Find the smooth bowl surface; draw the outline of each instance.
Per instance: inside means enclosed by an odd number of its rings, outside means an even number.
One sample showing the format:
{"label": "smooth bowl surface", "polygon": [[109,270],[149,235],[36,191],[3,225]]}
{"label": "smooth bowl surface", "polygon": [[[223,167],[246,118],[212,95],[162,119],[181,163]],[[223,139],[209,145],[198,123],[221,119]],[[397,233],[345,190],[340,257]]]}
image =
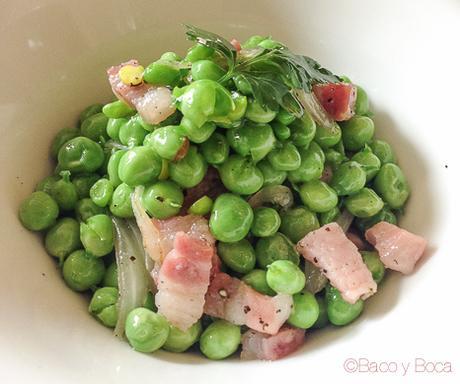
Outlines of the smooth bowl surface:
{"label": "smooth bowl surface", "polygon": [[[0,68],[0,129],[2,140],[0,182],[0,383],[115,383],[132,382],[185,383],[192,382],[247,383],[256,381],[264,384],[312,380],[350,382],[434,382],[453,382],[460,368],[456,286],[460,264],[457,245],[459,208],[457,193],[459,184],[458,119],[460,3],[454,0],[432,1],[365,0],[287,1],[199,0],[75,1],[31,0],[26,2],[3,1],[0,16],[0,45],[2,49]],[[361,318],[350,326],[326,330],[307,337],[304,347],[292,356],[274,363],[232,360],[213,362],[193,354],[156,353],[152,355],[136,353],[125,343],[119,341],[87,313],[87,300],[66,288],[54,261],[45,252],[40,237],[23,229],[17,218],[18,204],[51,169],[48,150],[53,135],[61,128],[75,125],[79,112],[90,103],[109,101],[112,97],[105,73],[107,66],[135,57],[146,65],[167,49],[183,52],[189,44],[185,39],[182,23],[188,23],[242,40],[252,34],[269,34],[284,42],[293,50],[313,57],[337,74],[345,74],[368,91],[375,114],[377,135],[393,144],[413,191],[401,226],[428,238],[429,249],[413,275],[406,277],[393,273],[383,284],[379,293],[368,302]],[[429,362],[451,362],[453,373],[428,373],[429,367],[416,358]],[[366,360],[370,362],[396,363],[396,372],[385,372],[385,364],[372,374]]]}

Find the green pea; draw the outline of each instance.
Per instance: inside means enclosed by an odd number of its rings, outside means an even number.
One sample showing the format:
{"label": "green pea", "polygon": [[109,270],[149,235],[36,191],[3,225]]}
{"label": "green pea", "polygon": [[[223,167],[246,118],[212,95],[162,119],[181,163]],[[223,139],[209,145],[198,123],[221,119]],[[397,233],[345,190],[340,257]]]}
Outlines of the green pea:
{"label": "green pea", "polygon": [[95,291],[89,305],[88,311],[94,316],[104,325],[112,328],[116,326],[118,315],[117,307],[118,295],[118,289],[113,287],[103,287]]}
{"label": "green pea", "polygon": [[302,290],[305,285],[305,275],[296,264],[288,260],[277,260],[267,266],[267,273],[266,277],[268,285],[277,293],[294,295]]}
{"label": "green pea", "polygon": [[338,203],[338,197],[336,193],[329,185],[322,181],[318,180],[312,180],[302,185],[299,192],[301,200],[308,208],[314,212],[322,213],[330,210],[335,207]]}
{"label": "green pea", "polygon": [[192,188],[201,182],[207,171],[207,165],[202,155],[197,150],[197,146],[190,146],[190,147],[185,157],[175,162],[171,162],[169,165],[169,170],[170,178],[180,186],[183,188]]}
{"label": "green pea", "polygon": [[278,113],[275,118],[275,120],[286,126],[292,123],[296,118],[293,114],[289,113],[288,111],[281,107]]}
{"label": "green pea", "polygon": [[194,143],[202,143],[209,139],[214,132],[216,128],[216,124],[209,121],[200,126],[198,126],[191,120],[186,117],[182,118],[180,127],[190,141]]}
{"label": "green pea", "polygon": [[276,292],[271,289],[268,285],[266,279],[266,271],[259,269],[254,269],[250,272],[242,277],[242,281],[255,290],[260,293],[270,296],[275,296]]}
{"label": "green pea", "polygon": [[235,105],[235,109],[229,112],[226,116],[218,117],[213,117],[213,121],[220,127],[227,128],[235,128],[241,126],[243,117],[244,117],[247,107],[248,102],[246,96],[242,95],[237,92],[233,91],[231,95]]}
{"label": "green pea", "polygon": [[50,192],[51,197],[55,200],[61,210],[66,211],[74,209],[78,200],[78,196],[77,191],[74,185],[70,180],[70,171],[62,171],[60,174],[61,178],[53,183],[51,187]]}
{"label": "green pea", "polygon": [[93,115],[102,111],[103,105],[98,103],[89,106],[83,110],[81,114],[80,113],[79,122],[81,123],[88,118]]}
{"label": "green pea", "polygon": [[316,296],[317,304],[318,302],[319,311],[319,315],[317,321],[313,324],[312,328],[317,329],[319,329],[325,327],[329,322],[327,311],[327,307],[325,298],[321,296]]}
{"label": "green pea", "polygon": [[144,139],[147,134],[147,132],[137,118],[134,116],[128,120],[125,124],[121,125],[119,132],[119,139],[122,144],[130,147],[139,146],[143,144]]}
{"label": "green pea", "polygon": [[104,207],[108,205],[112,197],[114,188],[112,183],[108,179],[102,178],[97,181],[90,189],[90,197],[93,202],[100,207]]}
{"label": "green pea", "polygon": [[299,152],[297,148],[291,143],[287,142],[288,143],[281,143],[278,148],[276,148],[269,153],[267,157],[270,163],[275,169],[283,171],[291,171],[295,170],[299,168],[301,164],[301,157]]}
{"label": "green pea", "polygon": [[78,249],[81,248],[80,235],[80,225],[74,218],[61,218],[47,233],[45,239],[45,248],[49,254],[57,258],[62,262],[69,254]]}
{"label": "green pea", "polygon": [[100,214],[106,213],[105,208],[100,207],[95,204],[90,198],[83,198],[77,202],[75,209],[75,215],[78,221],[86,222],[90,217]]}
{"label": "green pea", "polygon": [[108,118],[102,113],[98,113],[89,117],[82,122],[81,127],[81,132],[82,136],[88,137],[90,139],[94,141],[106,140],[108,138],[107,133],[107,128]]}
{"label": "green pea", "polygon": [[369,117],[363,116],[359,116],[355,115],[350,119],[342,123],[342,127],[343,141],[345,148],[350,151],[355,151],[360,149],[371,142],[375,130],[373,121]]}
{"label": "green pea", "polygon": [[104,162],[104,154],[102,148],[95,142],[86,137],[80,137],[76,137],[66,142],[60,149],[58,155],[58,164],[61,170],[68,170],[72,172],[72,174],[76,173],[93,172],[100,168]]}
{"label": "green pea", "polygon": [[107,104],[102,108],[102,113],[108,118],[114,119],[125,118],[135,114],[136,111],[127,104],[121,100],[117,100]]}
{"label": "green pea", "polygon": [[225,265],[231,269],[236,272],[245,274],[251,271],[255,267],[256,259],[255,252],[252,246],[248,240],[244,239],[236,242],[231,243],[219,242],[217,248],[218,254]]}
{"label": "green pea", "polygon": [[326,294],[327,312],[329,321],[333,324],[339,326],[347,325],[357,318],[361,313],[363,309],[364,305],[363,300],[358,300],[355,304],[351,304],[345,301],[342,297],[340,293],[336,288],[329,286],[326,290]]}
{"label": "green pea", "polygon": [[170,331],[167,339],[165,343],[162,348],[168,351],[178,353],[184,352],[188,349],[199,340],[202,330],[201,322],[199,321],[186,330],[184,332],[178,328],[174,326],[170,326]]}
{"label": "green pea", "polygon": [[304,237],[308,233],[319,228],[319,224],[318,219],[316,214],[305,207],[301,206],[297,206],[286,211],[281,214],[281,222],[280,231],[285,235],[294,243],[296,243]]}
{"label": "green pea", "polygon": [[136,351],[150,353],[162,347],[165,343],[169,335],[170,327],[166,319],[161,315],[143,307],[133,309],[128,315],[125,324],[125,334],[130,344]]}
{"label": "green pea", "polygon": [[327,211],[320,214],[319,221],[321,226],[331,223],[336,221],[340,214],[341,213],[339,208],[337,207],[339,206],[336,206],[330,210]]}
{"label": "green pea", "polygon": [[118,269],[117,264],[114,260],[108,267],[105,273],[103,281],[103,285],[107,287],[111,287],[118,288]]}
{"label": "green pea", "polygon": [[110,208],[111,213],[116,216],[122,218],[133,218],[134,216],[131,203],[131,195],[134,189],[127,184],[123,183],[116,187],[113,193]]}
{"label": "green pea", "polygon": [[211,212],[211,211],[213,204],[213,200],[209,197],[205,195],[197,200],[189,207],[188,212],[190,214],[203,216],[206,215]]}
{"label": "green pea", "polygon": [[123,182],[131,186],[142,185],[153,181],[157,179],[161,171],[162,165],[161,159],[151,147],[139,146],[141,147],[135,147],[127,151],[120,160],[118,170],[118,175]]}
{"label": "green pea", "polygon": [[107,135],[112,139],[116,141],[119,141],[119,134],[121,126],[125,125],[128,121],[128,119],[124,118],[109,118],[107,125],[106,132],[107,130]]}
{"label": "green pea", "polygon": [[278,121],[273,121],[272,123],[271,121],[271,126],[275,135],[278,140],[283,141],[288,139],[291,135],[291,131],[289,127],[283,124]]}
{"label": "green pea", "polygon": [[51,145],[50,151],[51,155],[53,158],[57,158],[58,153],[61,147],[68,141],[80,135],[79,129],[75,128],[65,128],[61,130],[60,130],[54,138]]}
{"label": "green pea", "polygon": [[312,293],[308,292],[301,292],[293,295],[293,307],[290,315],[288,319],[288,323],[298,328],[307,329],[311,327],[315,324],[318,319],[319,315],[319,306],[317,301],[315,297]]}
{"label": "green pea", "polygon": [[247,96],[252,95],[252,87],[244,75],[237,75],[233,77],[233,81],[237,90],[242,94]]}
{"label": "green pea", "polygon": [[181,79],[181,74],[179,66],[174,62],[161,59],[157,61],[150,64],[145,68],[143,77],[146,82],[151,84],[174,87],[174,86],[178,85]]}
{"label": "green pea", "polygon": [[349,196],[345,199],[345,205],[348,211],[353,215],[360,218],[367,218],[375,215],[383,208],[384,204],[382,200],[372,189],[368,188],[363,188],[358,192],[353,195]]}
{"label": "green pea", "polygon": [[249,99],[245,115],[246,118],[256,123],[268,123],[272,121],[277,116],[277,111],[262,107],[258,102],[252,99]]}
{"label": "green pea", "polygon": [[366,182],[368,182],[374,178],[377,174],[381,166],[381,163],[379,159],[376,155],[372,153],[372,151],[369,146],[366,145],[364,149],[354,155],[351,160],[359,163],[366,174]]}
{"label": "green pea", "polygon": [[206,59],[212,56],[215,50],[211,48],[201,44],[196,44],[196,45],[190,48],[184,60],[187,61],[192,62],[192,63],[196,61]]}
{"label": "green pea", "polygon": [[251,207],[245,200],[238,196],[227,193],[222,194],[215,200],[209,223],[210,229],[215,238],[220,241],[227,242],[235,242],[244,238],[248,233],[253,221],[253,212]]}
{"label": "green pea", "polygon": [[366,182],[366,173],[360,164],[354,161],[349,161],[344,163],[343,163],[338,167],[334,173],[330,184],[332,188],[336,191],[338,196],[350,195],[359,191],[365,186]]}
{"label": "green pea", "polygon": [[278,185],[283,184],[287,176],[287,172],[275,169],[268,160],[269,159],[264,159],[257,164],[257,167],[262,173],[264,181],[263,183],[263,187],[267,186]]}
{"label": "green pea", "polygon": [[165,52],[160,56],[160,60],[169,61],[181,61],[181,57],[174,52]]}
{"label": "green pea", "polygon": [[104,276],[105,270],[104,261],[100,258],[98,258],[83,250],[78,250],[71,253],[64,262],[62,271],[63,273],[63,277],[66,283],[72,290],[80,292],[88,290],[90,288],[95,286],[101,282]]}
{"label": "green pea", "polygon": [[242,156],[251,156],[254,162],[257,162],[263,159],[274,147],[276,140],[270,125],[266,124],[245,123],[242,127],[228,130],[227,133],[227,139],[229,144],[236,152]]}
{"label": "green pea", "polygon": [[99,180],[100,176],[96,173],[92,173],[86,174],[78,174],[72,177],[72,182],[76,189],[79,199],[85,198],[89,197],[89,193],[92,186]]}
{"label": "green pea", "polygon": [[392,148],[390,144],[382,140],[374,140],[369,144],[372,151],[379,159],[382,165],[389,163],[396,163],[396,158]]}
{"label": "green pea", "polygon": [[249,38],[242,44],[242,48],[247,49],[257,48],[258,44],[264,40],[266,40],[267,37],[260,36],[258,35],[254,35]]}
{"label": "green pea", "polygon": [[302,118],[296,120],[290,124],[291,135],[291,139],[293,144],[299,147],[305,147],[309,145],[315,137],[316,129],[316,125],[313,119],[309,113],[305,112]]}
{"label": "green pea", "polygon": [[313,142],[306,148],[300,148],[299,151],[301,159],[300,166],[295,170],[288,172],[288,179],[293,183],[297,183],[310,181],[315,179],[319,179],[323,173],[324,169],[324,163],[325,157],[324,153],[319,145]]}
{"label": "green pea", "polygon": [[347,157],[338,151],[332,148],[328,148],[324,151],[326,162],[331,165],[333,169],[336,169],[343,161],[347,160]]}
{"label": "green pea", "polygon": [[258,191],[263,186],[263,176],[261,171],[257,168],[252,160],[238,155],[231,155],[219,168],[220,177],[225,187],[232,192],[244,195],[249,195]]}
{"label": "green pea", "polygon": [[360,252],[364,262],[371,273],[374,280],[377,284],[381,282],[384,277],[385,273],[385,267],[380,258],[377,252],[362,251]]}
{"label": "green pea", "polygon": [[237,350],[241,340],[241,332],[239,327],[224,320],[217,320],[205,329],[200,338],[200,350],[208,359],[217,360],[223,359],[233,354]]}
{"label": "green pea", "polygon": [[367,94],[364,90],[364,89],[359,86],[357,86],[357,94],[355,104],[355,113],[358,115],[366,115],[369,111],[369,102]]}
{"label": "green pea", "polygon": [[35,188],[35,191],[41,191],[50,194],[52,186],[56,181],[60,180],[60,177],[57,175],[51,175],[46,177],[37,184]]}
{"label": "green pea", "polygon": [[410,187],[401,169],[396,164],[388,163],[382,166],[375,179],[374,184],[375,190],[392,209],[398,209],[403,207],[410,194]]}
{"label": "green pea", "polygon": [[119,176],[118,170],[120,161],[121,159],[127,151],[123,150],[119,150],[113,153],[112,153],[110,157],[107,165],[107,169],[108,177],[113,186],[116,187],[122,183],[122,181]]}
{"label": "green pea", "polygon": [[158,219],[165,219],[177,215],[181,209],[184,199],[183,193],[178,185],[171,181],[166,180],[164,181],[159,181],[146,188],[142,196],[142,200],[143,206],[150,215]]}
{"label": "green pea", "polygon": [[291,261],[295,264],[298,265],[300,261],[299,255],[291,241],[287,237],[280,233],[276,233],[275,235],[259,239],[255,247],[257,263],[262,268],[267,268],[269,265],[278,260],[287,260]]}
{"label": "green pea", "polygon": [[86,251],[97,257],[104,256],[110,253],[113,249],[114,243],[113,226],[110,217],[104,214],[100,214],[91,217],[85,222],[80,222],[80,239]]}
{"label": "green pea", "polygon": [[59,214],[59,207],[53,198],[47,193],[40,191],[34,192],[22,202],[19,208],[19,217],[23,226],[29,230],[34,231],[40,231],[51,227],[55,222]]}
{"label": "green pea", "polygon": [[167,126],[163,127],[160,127],[150,134],[150,138],[148,143],[155,151],[159,156],[165,159],[169,160],[173,160],[176,156],[179,151],[183,146],[186,139],[183,134],[180,126]]}
{"label": "green pea", "polygon": [[206,162],[210,164],[217,165],[222,164],[228,158],[229,154],[229,146],[225,136],[218,132],[214,132],[206,141],[201,144],[200,148],[203,156]]}
{"label": "green pea", "polygon": [[251,227],[251,231],[254,236],[261,237],[266,237],[274,235],[278,230],[281,224],[281,219],[278,213],[275,209],[266,207],[259,207],[254,210],[254,220]]}
{"label": "green pea", "polygon": [[384,221],[392,224],[397,225],[397,219],[394,213],[386,207],[385,207],[375,215],[368,218],[361,219],[357,218],[355,221],[357,228],[363,232],[370,228],[379,222]]}
{"label": "green pea", "polygon": [[340,127],[336,122],[330,127],[326,127],[319,125],[316,126],[315,141],[324,149],[332,147],[339,143],[342,138],[342,131]]}
{"label": "green pea", "polygon": [[225,71],[215,63],[210,60],[199,60],[192,63],[191,69],[191,74],[194,81],[204,79],[208,79],[212,80],[217,81],[225,75]]}

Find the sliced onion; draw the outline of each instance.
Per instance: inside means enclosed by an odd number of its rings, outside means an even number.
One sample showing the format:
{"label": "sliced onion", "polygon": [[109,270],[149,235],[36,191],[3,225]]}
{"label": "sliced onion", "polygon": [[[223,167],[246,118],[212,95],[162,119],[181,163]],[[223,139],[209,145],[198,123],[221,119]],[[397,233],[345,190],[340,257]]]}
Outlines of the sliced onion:
{"label": "sliced onion", "polygon": [[268,186],[263,188],[259,191],[249,198],[248,202],[252,208],[256,208],[268,203],[279,206],[284,210],[290,208],[293,204],[294,201],[292,191],[288,187],[281,185],[276,185],[274,186]]}
{"label": "sliced onion", "polygon": [[116,336],[122,338],[124,334],[125,323],[127,315],[131,310],[144,304],[149,286],[149,275],[145,266],[145,254],[141,240],[141,236],[137,227],[133,221],[124,220],[112,217],[116,235],[115,242],[115,256],[117,264],[118,272],[119,300],[118,298],[118,317],[116,326],[114,332]]}
{"label": "sliced onion", "polygon": [[315,122],[325,128],[332,129],[336,129],[337,125],[335,121],[330,117],[326,111],[322,106],[316,97],[312,92],[308,93],[300,89],[296,89],[294,92],[295,97],[296,97],[306,111],[310,113]]}
{"label": "sliced onion", "polygon": [[347,232],[353,221],[354,217],[350,212],[345,209],[344,209],[339,216],[336,221],[337,223],[342,229],[345,233]]}

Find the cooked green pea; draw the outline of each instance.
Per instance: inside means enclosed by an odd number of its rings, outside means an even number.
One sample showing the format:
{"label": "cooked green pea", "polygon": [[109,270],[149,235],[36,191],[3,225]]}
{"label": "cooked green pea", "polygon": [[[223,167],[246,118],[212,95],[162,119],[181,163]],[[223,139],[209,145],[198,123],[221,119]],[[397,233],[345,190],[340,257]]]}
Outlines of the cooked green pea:
{"label": "cooked green pea", "polygon": [[276,148],[269,153],[267,157],[269,161],[274,168],[278,170],[285,171],[291,171],[295,170],[299,168],[301,164],[301,157],[299,152],[297,148],[291,143],[287,142],[288,143],[282,143]]}
{"label": "cooked green pea", "polygon": [[366,173],[366,182],[368,182],[374,178],[378,172],[381,166],[381,163],[379,159],[376,155],[372,153],[372,151],[369,146],[366,145],[364,149],[354,155],[351,160],[356,162],[360,164],[362,168]]}
{"label": "cooked green pea", "polygon": [[242,277],[242,281],[258,292],[270,296],[275,296],[276,292],[271,289],[268,285],[266,279],[266,271],[259,269],[254,269],[250,272]]}
{"label": "cooked green pea", "polygon": [[291,131],[289,127],[288,126],[283,124],[278,121],[274,121],[270,123],[270,124],[277,139],[281,141],[287,140],[291,135]]}
{"label": "cooked green pea", "polygon": [[110,206],[110,210],[112,214],[118,217],[123,218],[131,218],[135,216],[132,209],[131,200],[131,195],[133,191],[133,188],[123,182],[122,184],[118,185],[114,191],[111,202]]}
{"label": "cooked green pea", "polygon": [[216,128],[216,124],[209,121],[200,126],[196,125],[193,121],[185,117],[183,117],[180,125],[181,129],[187,137],[191,142],[200,144],[204,142],[209,139],[214,132]]}
{"label": "cooked green pea", "polygon": [[115,261],[110,264],[106,270],[103,281],[103,285],[107,287],[111,287],[118,288],[118,271],[117,264]]}
{"label": "cooked green pea", "polygon": [[96,104],[90,105],[82,111],[81,115],[80,113],[79,122],[81,123],[86,119],[91,116],[102,111],[103,105],[98,103]]}
{"label": "cooked green pea", "polygon": [[41,180],[35,187],[35,191],[41,191],[50,194],[52,186],[56,181],[60,180],[60,177],[57,175],[50,175]]}
{"label": "cooked green pea", "polygon": [[194,81],[204,79],[208,79],[212,80],[217,81],[225,75],[225,71],[214,62],[210,60],[199,60],[192,63],[191,69],[191,74]]}
{"label": "cooked green pea", "polygon": [[333,169],[337,168],[343,161],[347,160],[347,157],[340,152],[332,148],[328,148],[324,151],[326,162],[330,165],[331,165]]}
{"label": "cooked green pea", "polygon": [[81,132],[82,136],[88,137],[90,139],[97,142],[101,140],[105,141],[108,138],[107,133],[107,128],[108,118],[102,113],[98,113],[89,117],[82,122],[81,127]]}
{"label": "cooked green pea", "polygon": [[286,110],[282,108],[281,107],[278,113],[275,118],[275,120],[286,126],[292,123],[296,118],[293,114],[290,113]]}
{"label": "cooked green pea", "polygon": [[94,316],[104,325],[112,328],[116,326],[118,315],[117,307],[118,295],[118,289],[113,287],[103,287],[95,291],[89,305],[88,311]]}
{"label": "cooked green pea", "polygon": [[54,138],[51,145],[50,151],[52,158],[56,158],[61,147],[68,141],[78,136],[80,136],[80,132],[79,129],[75,128],[65,128],[61,130],[60,130]]}
{"label": "cooked green pea", "polygon": [[70,171],[61,171],[60,174],[61,178],[53,183],[50,189],[50,193],[51,197],[55,200],[61,210],[66,211],[74,209],[76,204],[78,200],[78,196],[77,191],[74,185],[70,180]]}
{"label": "cooked green pea", "polygon": [[291,261],[295,264],[298,265],[300,261],[299,255],[290,240],[284,235],[280,233],[276,233],[275,235],[259,239],[255,247],[257,263],[262,268],[267,268],[267,266],[278,260],[287,260]]}
{"label": "cooked green pea", "polygon": [[180,56],[174,52],[169,51],[164,53],[160,56],[160,60],[171,61],[180,61],[182,60]]}
{"label": "cooked green pea", "polygon": [[189,207],[188,212],[188,213],[196,215],[200,215],[202,216],[207,215],[211,211],[213,204],[213,200],[209,197],[205,195],[197,200]]}
{"label": "cooked green pea", "polygon": [[75,209],[75,215],[78,221],[83,221],[83,222],[87,221],[91,217],[100,214],[106,213],[105,208],[97,206],[90,198],[83,198],[77,202]]}
{"label": "cooked green pea", "polygon": [[201,144],[200,148],[204,158],[207,163],[215,165],[221,164],[228,158],[229,154],[229,146],[225,136],[218,132],[214,132],[211,137]]}
{"label": "cooked green pea", "polygon": [[109,159],[107,166],[107,171],[109,180],[110,180],[114,187],[116,187],[122,183],[122,181],[119,176],[118,170],[120,161],[121,159],[127,151],[123,150],[119,150],[113,153],[112,153]]}
{"label": "cooked green pea", "polygon": [[188,52],[184,60],[187,61],[192,62],[192,63],[196,61],[206,59],[212,56],[215,50],[209,47],[208,47],[201,44],[196,44],[188,50]]}
{"label": "cooked green pea", "polygon": [[366,115],[369,111],[369,102],[367,94],[364,90],[364,89],[359,86],[357,86],[357,93],[355,105],[355,113],[358,115]]}
{"label": "cooked green pea", "polygon": [[390,144],[382,140],[374,140],[369,144],[372,151],[379,159],[382,165],[386,164],[387,163],[396,163],[396,158],[392,148]]}
{"label": "cooked green pea", "polygon": [[266,277],[268,285],[277,293],[293,295],[301,291],[305,285],[305,275],[296,264],[288,260],[277,260],[267,266],[267,275]]}
{"label": "cooked green pea", "polygon": [[233,354],[237,350],[241,340],[241,332],[239,327],[224,320],[217,320],[207,327],[200,337],[200,349],[203,354],[210,359],[217,360],[223,359]]}
{"label": "cooked green pea", "polygon": [[252,160],[238,155],[231,155],[219,168],[220,177],[225,187],[232,192],[239,194],[248,195],[256,192],[263,186],[263,176],[261,171],[257,168]]}
{"label": "cooked green pea", "polygon": [[242,44],[242,48],[247,49],[249,49],[256,48],[260,42],[267,39],[267,37],[264,37],[259,35],[255,35],[250,37]]}
{"label": "cooked green pea", "polygon": [[308,208],[314,212],[322,213],[330,210],[335,207],[338,203],[338,197],[336,193],[329,185],[322,181],[318,180],[312,180],[302,185],[299,192],[301,200]]}
{"label": "cooked green pea", "polygon": [[359,116],[355,115],[350,119],[342,123],[342,128],[343,142],[346,149],[351,151],[355,151],[360,149],[371,142],[375,130],[373,121],[369,117],[363,116]]}
{"label": "cooked green pea", "polygon": [[319,224],[318,219],[316,214],[305,207],[301,206],[297,206],[286,211],[281,214],[281,222],[280,231],[285,235],[294,243],[296,243],[304,237],[308,233],[319,228]]}
{"label": "cooked green pea", "polygon": [[127,104],[121,100],[117,100],[115,101],[107,104],[102,108],[102,112],[107,118],[116,119],[128,117],[134,114],[135,114],[136,111]]}
{"label": "cooked green pea", "polygon": [[368,188],[363,188],[358,192],[353,195],[349,196],[345,199],[345,205],[348,211],[353,215],[360,218],[365,218],[370,217],[375,215],[383,208],[384,204],[382,200],[372,189]]}
{"label": "cooked green pea", "polygon": [[79,136],[67,141],[60,149],[58,155],[58,164],[61,170],[68,170],[73,173],[93,172],[100,168],[104,162],[104,154],[102,148],[95,142],[86,137]]}
{"label": "cooked green pea", "polygon": [[291,123],[289,127],[291,132],[291,140],[293,144],[299,147],[307,147],[311,143],[315,136],[316,130],[316,126],[315,122],[309,113],[305,112],[303,116]]}
{"label": "cooked green pea", "polygon": [[46,229],[53,225],[59,214],[59,207],[53,198],[47,193],[40,191],[34,192],[22,202],[19,208],[19,218],[24,227],[33,231],[38,231]]}
{"label": "cooked green pea", "polygon": [[62,262],[69,254],[78,249],[81,248],[80,235],[80,225],[74,218],[61,218],[47,233],[45,239],[45,248],[49,254],[57,258]]}
{"label": "cooked green pea", "polygon": [[385,274],[385,267],[380,258],[377,252],[361,251],[361,254],[364,262],[371,273],[374,280],[377,284],[381,282]]}
{"label": "cooked green pea", "polygon": [[254,236],[261,237],[266,237],[274,235],[278,230],[281,224],[281,219],[278,213],[275,209],[266,207],[259,207],[254,210],[254,220],[251,227],[251,231]]}
{"label": "cooked green pea", "polygon": [[252,94],[252,87],[244,75],[237,75],[233,77],[233,81],[238,91],[239,92],[244,95],[248,96]]}
{"label": "cooked green pea", "polygon": [[157,61],[150,64],[145,68],[143,77],[146,82],[151,84],[158,85],[174,87],[174,86],[178,85],[181,79],[181,74],[179,66],[175,62],[167,60],[161,60],[161,59]]}
{"label": "cooked green pea", "polygon": [[247,119],[248,119],[256,123],[268,123],[272,121],[276,117],[277,111],[271,110],[267,108],[262,107],[258,102],[252,99],[249,99],[245,115]]}
{"label": "cooked green pea", "polygon": [[114,188],[112,183],[107,179],[101,178],[91,187],[90,192],[90,197],[93,202],[100,207],[104,207],[108,205],[112,197]]}
{"label": "cooked green pea", "polygon": [[312,293],[308,292],[301,292],[293,295],[293,307],[290,315],[288,319],[288,323],[296,327],[303,329],[307,329],[311,327],[315,324],[318,319],[319,315],[319,306],[317,301],[315,297]]}
{"label": "cooked green pea", "polygon": [[324,164],[325,158],[324,153],[319,145],[313,142],[306,148],[300,148],[299,151],[301,158],[301,163],[298,169],[288,172],[288,178],[292,183],[296,183],[305,182],[315,179],[319,179],[323,173],[324,169]]}
{"label": "cooked green pea", "polygon": [[98,258],[83,250],[78,250],[71,253],[64,262],[62,271],[64,280],[69,287],[75,291],[79,292],[88,290],[90,288],[95,286],[101,282],[104,276],[105,270],[103,259]]}
{"label": "cooked green pea", "polygon": [[163,181],[159,181],[146,188],[142,196],[142,200],[143,206],[152,217],[159,219],[165,219],[178,214],[182,206],[184,199],[182,191],[178,185],[171,181],[165,180]]}
{"label": "cooked green pea", "polygon": [[133,187],[155,181],[158,177],[161,171],[162,165],[161,159],[151,147],[139,146],[141,147],[135,147],[127,151],[120,160],[118,170],[118,175],[123,182]]}
{"label": "cooked green pea", "polygon": [[246,238],[236,242],[231,243],[219,242],[217,248],[218,254],[225,265],[231,269],[236,272],[245,274],[251,271],[255,267],[256,259],[255,252],[250,242]]}
{"label": "cooked green pea", "polygon": [[264,159],[257,164],[257,168],[261,171],[264,179],[263,186],[267,186],[278,185],[282,184],[285,180],[287,176],[287,172],[275,169],[268,160],[269,159]]}
{"label": "cooked green pea", "polygon": [[349,161],[341,164],[335,171],[332,178],[330,183],[331,187],[336,191],[338,196],[349,195],[359,191],[365,186],[366,182],[366,173],[363,169],[360,164],[354,161]]}
{"label": "cooked green pea", "polygon": [[356,226],[363,232],[370,228],[379,222],[384,221],[392,224],[397,225],[397,219],[395,215],[388,207],[385,207],[375,215],[368,218],[361,219],[357,218],[355,221]]}
{"label": "cooked green pea", "polygon": [[107,135],[112,139],[116,141],[119,141],[119,134],[121,126],[122,126],[128,122],[128,119],[124,118],[110,118],[108,121],[106,131],[107,131]]}
{"label": "cooked green pea", "polygon": [[173,352],[179,353],[184,352],[188,349],[199,340],[202,330],[201,322],[199,321],[186,330],[183,331],[176,327],[171,325],[169,334],[167,339],[165,343],[162,348],[168,351]]}
{"label": "cooked green pea", "polygon": [[144,139],[147,134],[147,132],[142,125],[136,115],[128,120],[125,124],[121,125],[119,131],[119,139],[122,144],[130,147],[139,146],[143,144]]}
{"label": "cooked green pea", "polygon": [[375,190],[392,209],[398,209],[404,206],[410,194],[410,187],[401,169],[396,164],[388,163],[382,166],[375,179],[374,184]]}
{"label": "cooked green pea", "polygon": [[113,249],[114,243],[113,226],[110,217],[104,214],[100,214],[91,217],[85,222],[80,222],[80,239],[86,251],[97,257],[104,256],[110,253]]}
{"label": "cooked green pea", "polygon": [[100,176],[95,173],[85,173],[83,174],[79,174],[72,176],[71,180],[76,189],[79,199],[85,198],[89,197],[89,193],[92,186],[99,180]]}
{"label": "cooked green pea", "polygon": [[148,145],[152,147],[159,156],[165,159],[169,160],[173,160],[176,156],[179,151],[183,146],[186,139],[182,132],[182,128],[179,126],[167,126],[163,127],[160,127],[150,134]]}
{"label": "cooked green pea", "polygon": [[320,214],[320,219],[319,219],[321,226],[328,224],[332,222],[335,222],[339,216],[341,212],[337,205],[335,207],[330,210],[327,211]]}
{"label": "cooked green pea", "polygon": [[190,146],[190,147],[185,157],[175,162],[171,162],[169,165],[169,170],[170,178],[180,186],[183,188],[191,188],[199,184],[206,174],[207,169],[207,165],[202,155],[197,150],[197,146]]}
{"label": "cooked green pea", "polygon": [[170,327],[166,319],[161,315],[143,307],[133,309],[128,315],[125,324],[125,334],[130,344],[136,351],[148,353],[154,352],[163,346],[167,339],[170,331]]}
{"label": "cooked green pea", "polygon": [[336,122],[330,127],[326,127],[319,125],[316,126],[315,140],[323,149],[327,148],[332,147],[338,143],[339,143],[342,137],[342,131],[340,127]]}
{"label": "cooked green pea", "polygon": [[220,241],[227,242],[235,242],[244,238],[248,233],[252,224],[253,218],[253,213],[252,209],[248,203],[240,197],[229,193],[223,193],[216,200],[213,207],[209,223],[210,229],[215,238]]}
{"label": "cooked green pea", "polygon": [[355,304],[351,304],[345,301],[342,297],[339,291],[335,287],[328,286],[326,290],[326,298],[328,318],[331,323],[335,325],[340,326],[346,325],[350,323],[358,317],[361,313],[363,309],[364,304],[362,300],[358,300]]}
{"label": "cooked green pea", "polygon": [[327,307],[325,298],[321,296],[316,296],[316,298],[319,308],[319,315],[317,320],[313,326],[311,328],[318,329],[325,327],[329,322],[327,311]]}
{"label": "cooked green pea", "polygon": [[248,102],[247,101],[247,97],[238,93],[234,91],[231,95],[235,105],[235,109],[224,116],[218,117],[213,117],[213,121],[220,127],[227,128],[235,128],[241,126],[243,117],[244,117],[247,107]]}

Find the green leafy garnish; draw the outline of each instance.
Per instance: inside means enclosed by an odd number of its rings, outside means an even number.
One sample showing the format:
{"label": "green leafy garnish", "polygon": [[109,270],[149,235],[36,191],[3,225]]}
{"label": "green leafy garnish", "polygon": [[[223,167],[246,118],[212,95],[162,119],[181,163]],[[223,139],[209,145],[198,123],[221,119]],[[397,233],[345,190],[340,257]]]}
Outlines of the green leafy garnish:
{"label": "green leafy garnish", "polygon": [[227,63],[227,74],[219,81],[223,83],[231,79],[245,82],[253,98],[264,108],[274,109],[279,105],[299,117],[303,114],[304,108],[297,95],[299,88],[309,94],[314,84],[339,82],[340,79],[311,58],[293,53],[285,46],[280,46],[273,49],[258,48],[242,51],[238,56],[235,49],[229,41],[218,35],[186,24],[186,33],[189,39],[214,49]]}

